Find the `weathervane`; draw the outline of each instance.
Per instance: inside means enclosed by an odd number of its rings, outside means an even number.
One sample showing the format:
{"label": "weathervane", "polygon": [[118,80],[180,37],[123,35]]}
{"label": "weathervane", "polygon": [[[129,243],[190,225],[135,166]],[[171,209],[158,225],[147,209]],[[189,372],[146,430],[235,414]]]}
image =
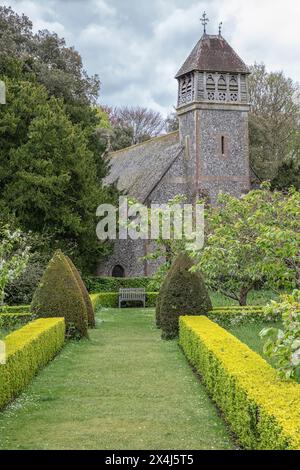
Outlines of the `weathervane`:
{"label": "weathervane", "polygon": [[206,14],[206,12],[204,12],[201,19],[202,24],[204,28],[204,34],[206,34],[206,25],[208,24],[209,20]]}
{"label": "weathervane", "polygon": [[219,25],[219,36],[221,36],[222,32],[222,28],[223,24],[222,21]]}

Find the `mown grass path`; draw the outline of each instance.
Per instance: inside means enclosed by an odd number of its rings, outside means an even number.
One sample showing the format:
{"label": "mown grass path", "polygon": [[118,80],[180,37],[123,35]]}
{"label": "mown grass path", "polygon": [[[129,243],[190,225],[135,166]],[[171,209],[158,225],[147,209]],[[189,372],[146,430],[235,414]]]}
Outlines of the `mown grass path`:
{"label": "mown grass path", "polygon": [[228,431],[202,386],[192,372],[176,342],[161,342],[159,331],[154,327],[153,310],[102,310],[98,314],[97,329],[92,331],[90,341],[68,344],[57,358],[36,377],[24,394],[0,415],[0,449],[180,449],[229,449],[233,447]]}

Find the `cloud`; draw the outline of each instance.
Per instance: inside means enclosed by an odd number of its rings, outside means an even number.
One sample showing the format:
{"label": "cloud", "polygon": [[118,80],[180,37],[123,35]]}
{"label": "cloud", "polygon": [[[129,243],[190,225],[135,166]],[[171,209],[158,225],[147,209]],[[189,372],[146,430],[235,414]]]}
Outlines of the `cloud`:
{"label": "cloud", "polygon": [[282,70],[294,79],[300,81],[300,74],[298,20],[300,9],[299,0],[253,0],[249,2],[238,0],[154,0],[84,0],[9,0],[1,3],[11,5],[14,10],[30,17],[36,30],[46,28],[66,38],[69,45],[74,45],[81,54],[86,68],[90,74],[98,73],[102,83],[100,102],[114,106],[121,104],[148,106],[167,114],[176,103],[177,85],[174,76],[203,32],[199,19],[205,9],[210,19],[208,33],[217,33],[219,21],[224,23],[223,34],[246,63],[265,62],[269,70]]}

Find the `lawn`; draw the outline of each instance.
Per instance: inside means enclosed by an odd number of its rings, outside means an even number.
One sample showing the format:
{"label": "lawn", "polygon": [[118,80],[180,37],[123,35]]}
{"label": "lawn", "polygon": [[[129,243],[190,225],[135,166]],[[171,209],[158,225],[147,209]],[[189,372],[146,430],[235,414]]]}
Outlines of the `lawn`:
{"label": "lawn", "polygon": [[3,338],[17,329],[18,329],[23,325],[14,325],[13,327],[7,328],[0,328],[0,340],[3,340]]}
{"label": "lawn", "polygon": [[264,341],[260,338],[259,333],[263,328],[268,327],[275,327],[279,328],[282,326],[281,322],[273,323],[266,323],[261,322],[257,323],[253,323],[236,326],[227,329],[239,339],[246,344],[253,350],[259,354],[267,361],[272,365],[274,365],[274,360],[267,357],[263,354],[263,349]]}
{"label": "lawn", "polygon": [[[278,300],[279,295],[272,291],[263,290],[259,291],[253,290],[248,294],[247,303],[249,305],[265,305],[272,300]],[[234,305],[239,305],[238,302],[226,297],[220,293],[215,291],[210,291],[210,295],[212,303],[214,307],[218,307]]]}
{"label": "lawn", "polygon": [[1,449],[208,449],[230,449],[234,447],[229,433],[222,419],[188,364],[176,341],[169,342],[161,341],[159,332],[154,325],[154,309],[132,309],[114,310],[101,310],[97,317],[97,329],[92,331],[90,341],[85,340],[78,343],[69,343],[58,357],[36,377],[24,394],[1,414],[0,423]]}

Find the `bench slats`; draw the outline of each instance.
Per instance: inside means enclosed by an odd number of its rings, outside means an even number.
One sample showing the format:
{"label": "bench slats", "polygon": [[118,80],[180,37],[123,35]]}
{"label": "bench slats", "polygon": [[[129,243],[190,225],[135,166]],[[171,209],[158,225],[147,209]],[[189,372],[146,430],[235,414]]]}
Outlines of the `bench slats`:
{"label": "bench slats", "polygon": [[145,308],[146,296],[145,288],[120,288],[119,291],[119,308],[121,308],[122,304],[122,302],[129,301],[141,301]]}

